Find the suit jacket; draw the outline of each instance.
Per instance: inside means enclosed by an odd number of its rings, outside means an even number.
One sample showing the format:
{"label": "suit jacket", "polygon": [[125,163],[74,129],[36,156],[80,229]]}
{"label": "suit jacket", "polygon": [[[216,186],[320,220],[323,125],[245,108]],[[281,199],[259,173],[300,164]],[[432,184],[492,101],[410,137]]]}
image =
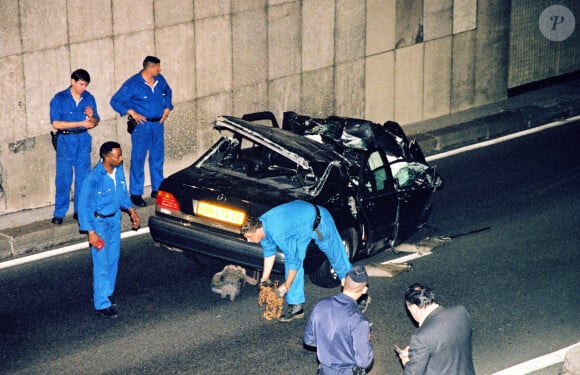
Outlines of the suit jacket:
{"label": "suit jacket", "polygon": [[419,374],[432,375],[475,375],[472,357],[472,318],[463,306],[457,306],[452,308],[439,307],[429,314],[422,324],[411,337],[409,347],[409,361],[404,369],[404,375],[415,375]]}

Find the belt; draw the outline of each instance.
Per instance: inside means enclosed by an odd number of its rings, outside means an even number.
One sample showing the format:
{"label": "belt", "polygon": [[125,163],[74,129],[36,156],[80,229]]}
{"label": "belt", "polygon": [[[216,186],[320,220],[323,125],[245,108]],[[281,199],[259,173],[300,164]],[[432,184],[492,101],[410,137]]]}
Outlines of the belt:
{"label": "belt", "polygon": [[326,366],[322,364],[319,364],[318,373],[318,374],[325,375],[335,375],[358,374],[366,374],[366,371],[355,366],[351,368],[344,368],[336,369]]}
{"label": "belt", "polygon": [[88,129],[84,128],[86,129],[70,130],[57,130],[57,133],[60,134],[65,135],[74,134],[78,134],[86,132]]}
{"label": "belt", "polygon": [[94,214],[95,217],[98,218],[110,218],[115,216],[116,214],[117,213],[113,213],[108,215],[104,215],[99,213],[95,211]]}
{"label": "belt", "polygon": [[319,240],[322,240],[322,234],[318,228],[319,225],[321,220],[320,211],[318,206],[316,205],[314,205],[315,211],[316,209],[316,214],[315,219],[313,225],[313,230],[317,233]]}
{"label": "belt", "polygon": [[161,118],[147,118],[147,122],[160,122]]}

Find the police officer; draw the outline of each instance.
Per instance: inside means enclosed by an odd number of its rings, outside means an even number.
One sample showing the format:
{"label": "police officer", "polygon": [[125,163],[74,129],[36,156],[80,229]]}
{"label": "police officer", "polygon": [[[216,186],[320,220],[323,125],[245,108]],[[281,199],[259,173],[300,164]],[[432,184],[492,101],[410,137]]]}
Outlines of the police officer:
{"label": "police officer", "polygon": [[156,198],[158,189],[163,179],[164,147],[164,123],[173,107],[172,102],[172,91],[165,79],[161,74],[160,60],[153,56],[147,56],[143,62],[143,69],[126,81],[110,100],[111,107],[122,116],[127,115],[132,117],[137,124],[131,134],[132,144],[130,172],[130,189],[132,202],[137,206],[143,207],[147,204],[142,198],[144,183],[144,167],[146,155],[149,151],[149,162],[152,190],[151,197]]}
{"label": "police officer", "polygon": [[[68,210],[70,201],[70,190],[72,183],[74,167],[75,181],[75,195],[78,196],[84,179],[90,171],[90,158],[92,138],[88,131],[96,126],[99,120],[95,98],[86,90],[90,82],[90,75],[85,69],[77,69],[71,75],[71,85],[66,89],[56,94],[50,102],[50,120],[57,134],[56,151],[55,206],[52,223],[57,225],[61,225]],[[78,208],[78,199],[74,198],[74,217],[77,218]]]}
{"label": "police officer", "polygon": [[127,210],[130,215],[133,229],[137,230],[140,225],[140,219],[131,203],[122,166],[123,157],[121,148],[118,143],[109,141],[104,143],[100,148],[100,155],[101,159],[84,181],[79,200],[79,222],[80,230],[88,232],[88,241],[91,247],[93,266],[93,297],[95,310],[98,314],[108,318],[115,318],[119,315],[116,306],[111,300],[114,293],[120,253],[121,209]]}

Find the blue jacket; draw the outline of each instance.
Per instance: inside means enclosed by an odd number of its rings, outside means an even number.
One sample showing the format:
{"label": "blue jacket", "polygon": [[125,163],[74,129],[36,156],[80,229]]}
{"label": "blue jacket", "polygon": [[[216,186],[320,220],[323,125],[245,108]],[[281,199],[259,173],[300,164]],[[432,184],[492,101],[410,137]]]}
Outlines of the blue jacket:
{"label": "blue jacket", "polygon": [[304,344],[317,348],[317,356],[321,364],[336,370],[351,369],[355,366],[365,369],[369,368],[373,362],[374,354],[373,346],[369,339],[370,331],[370,322],[359,309],[355,300],[342,293],[337,295],[323,299],[316,304],[310,316],[305,329],[304,338]]}
{"label": "blue jacket", "polygon": [[165,109],[173,110],[172,99],[172,91],[164,77],[160,74],[155,77],[154,89],[150,87],[139,72],[128,79],[114,95],[110,101],[111,107],[123,117],[130,108],[147,118],[161,118]]}
{"label": "blue jacket", "polygon": [[301,268],[310,241],[315,238],[316,234],[313,230],[313,224],[315,219],[316,213],[314,206],[310,203],[297,200],[277,206],[264,213],[260,218],[265,233],[265,237],[260,243],[263,249],[263,254],[265,258],[275,255],[277,246],[284,253],[285,257],[285,263],[288,269],[297,270]]}
{"label": "blue jacket", "polygon": [[121,209],[128,209],[133,207],[128,191],[123,168],[115,168],[115,181],[110,177],[100,161],[85,179],[80,193],[79,202],[79,227],[81,231],[95,230],[95,212],[104,215],[116,214]]}
{"label": "blue jacket", "polygon": [[59,121],[73,122],[86,120],[86,116],[84,112],[86,107],[92,107],[95,117],[100,120],[97,110],[97,107],[95,99],[91,93],[85,90],[82,94],[78,106],[70,92],[70,87],[57,93],[50,102],[50,122]]}

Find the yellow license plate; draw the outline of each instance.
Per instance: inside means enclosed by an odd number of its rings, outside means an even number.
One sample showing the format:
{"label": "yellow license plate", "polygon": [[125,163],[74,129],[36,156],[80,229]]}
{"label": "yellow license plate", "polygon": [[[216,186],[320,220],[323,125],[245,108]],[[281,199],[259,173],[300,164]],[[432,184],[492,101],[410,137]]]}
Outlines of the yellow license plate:
{"label": "yellow license plate", "polygon": [[201,201],[197,202],[197,207],[196,214],[199,216],[208,218],[240,226],[245,222],[246,215],[245,212],[212,203]]}

